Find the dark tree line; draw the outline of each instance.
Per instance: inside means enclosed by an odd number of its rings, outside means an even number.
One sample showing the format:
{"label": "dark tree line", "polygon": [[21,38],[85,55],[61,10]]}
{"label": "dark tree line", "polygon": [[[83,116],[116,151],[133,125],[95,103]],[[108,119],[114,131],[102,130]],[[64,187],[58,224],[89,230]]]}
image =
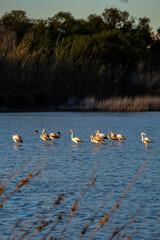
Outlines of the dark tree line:
{"label": "dark tree line", "polygon": [[[159,95],[160,91],[159,83],[160,69],[159,65],[160,59],[160,40],[154,37],[150,25],[150,19],[145,17],[137,20],[129,15],[127,11],[121,11],[116,8],[105,8],[102,15],[90,14],[86,20],[82,19],[75,19],[70,12],[59,12],[52,17],[47,19],[29,19],[24,11],[20,10],[14,10],[9,13],[4,14],[0,19],[0,102],[1,106],[16,107],[22,108],[27,107],[37,107],[56,106],[61,104],[65,104],[70,101],[77,102],[88,97],[94,97],[100,100],[112,97],[120,96]],[[160,34],[160,28],[156,30]]]}

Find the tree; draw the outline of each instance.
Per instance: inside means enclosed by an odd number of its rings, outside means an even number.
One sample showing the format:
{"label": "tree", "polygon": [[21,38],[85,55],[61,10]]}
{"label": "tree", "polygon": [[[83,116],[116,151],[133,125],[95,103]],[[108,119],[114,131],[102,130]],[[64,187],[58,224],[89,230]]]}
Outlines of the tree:
{"label": "tree", "polygon": [[139,21],[138,26],[139,29],[145,29],[150,30],[150,24],[149,26],[150,22],[150,19],[145,17],[141,18],[139,18],[138,21]]}
{"label": "tree", "polygon": [[96,14],[92,14],[88,16],[88,28],[89,30],[92,34],[95,33],[103,31],[105,28],[105,24],[101,16],[97,16]]}
{"label": "tree", "polygon": [[133,17],[130,17],[129,13],[126,11],[121,11],[116,8],[105,8],[104,12],[102,14],[103,17],[105,22],[108,24],[110,28],[120,28],[131,30],[131,27],[132,29],[134,22],[135,24],[135,21]]}
{"label": "tree", "polygon": [[34,45],[34,48],[40,49],[42,47],[46,47],[47,45],[46,33],[47,31],[47,20],[45,20],[39,19],[35,21],[33,27],[32,25],[31,31],[33,34],[32,44]]}
{"label": "tree", "polygon": [[57,19],[53,18],[49,18],[48,21],[48,31],[47,29],[48,33],[48,36],[53,44],[54,41],[55,42],[61,33],[59,27],[59,23]]}
{"label": "tree", "polygon": [[18,42],[20,42],[27,31],[31,26],[32,25],[30,21],[26,16],[26,12],[21,10],[14,10],[9,13],[7,13],[3,16],[2,17],[0,23],[1,28],[6,29],[10,31],[14,31],[16,33],[18,40]]}
{"label": "tree", "polygon": [[60,34],[67,34],[72,33],[73,28],[75,23],[75,20],[69,12],[60,12],[57,14],[52,18],[50,18],[50,21],[56,23],[57,27],[57,31],[58,30]]}
{"label": "tree", "polygon": [[125,22],[124,23],[122,27],[121,28],[123,31],[128,32],[132,31],[135,26],[135,19],[132,17]]}
{"label": "tree", "polygon": [[160,27],[157,29],[157,33],[160,35]]}
{"label": "tree", "polygon": [[143,40],[145,42],[146,46],[147,47],[151,45],[153,41],[151,35],[151,28],[149,24],[150,23],[150,19],[145,17],[141,18],[139,18],[138,21],[139,21],[136,29]]}
{"label": "tree", "polygon": [[90,32],[88,26],[88,22],[86,20],[82,19],[77,19],[76,18],[75,23],[73,27],[73,32],[72,30],[73,34],[79,34],[83,35],[90,34]]}
{"label": "tree", "polygon": [[103,13],[102,14],[103,17],[105,21],[111,28],[115,28],[118,27],[121,21],[121,17],[120,12],[117,8],[105,8]]}

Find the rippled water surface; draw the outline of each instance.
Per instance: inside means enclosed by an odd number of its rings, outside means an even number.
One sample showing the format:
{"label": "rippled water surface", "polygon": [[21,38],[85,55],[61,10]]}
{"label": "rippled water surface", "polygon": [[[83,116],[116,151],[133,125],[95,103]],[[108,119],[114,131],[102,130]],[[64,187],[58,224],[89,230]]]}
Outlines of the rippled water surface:
{"label": "rippled water surface", "polygon": [[[100,113],[92,112],[88,113],[76,112],[59,112],[55,113],[0,113],[0,177],[2,181],[0,186],[7,185],[1,196],[1,203],[4,207],[0,209],[0,239],[18,239],[28,231],[28,235],[24,235],[21,239],[40,239],[52,237],[64,239],[111,239],[113,232],[119,231],[119,239],[122,239],[122,235],[129,236],[133,239],[143,239],[147,240],[156,239],[160,239],[160,130],[160,113],[156,112],[142,113]],[[126,140],[121,143],[116,141],[112,144],[111,140],[106,140],[106,144],[98,145],[90,141],[90,135],[95,133],[96,128],[107,135],[111,131],[123,134]],[[125,191],[147,159],[150,160],[134,184],[124,197],[119,203],[119,207],[114,210],[109,216],[108,221],[95,232],[100,220],[112,209]],[[39,138],[43,127],[48,133],[61,131],[61,138],[46,144]],[[17,184],[30,173],[38,173],[34,178],[29,178],[30,181],[17,191],[13,192]],[[143,130],[154,142],[145,149],[140,135]],[[74,132],[74,136],[81,138],[84,142],[77,146],[71,141],[71,137],[69,132],[72,128]],[[12,137],[15,134],[20,134],[24,142],[18,146],[13,142]],[[48,225],[35,234],[39,226],[40,220],[44,220]],[[71,209],[77,200],[78,205],[74,215],[70,218]],[[57,206],[55,202],[61,193],[65,194],[63,199]],[[91,176],[96,179],[95,183],[92,187],[87,185]],[[81,232],[89,223],[90,225],[88,229],[82,238]],[[38,134],[33,134],[33,130],[38,130]],[[8,196],[8,200],[3,201]],[[117,239],[117,234],[114,239]]]}

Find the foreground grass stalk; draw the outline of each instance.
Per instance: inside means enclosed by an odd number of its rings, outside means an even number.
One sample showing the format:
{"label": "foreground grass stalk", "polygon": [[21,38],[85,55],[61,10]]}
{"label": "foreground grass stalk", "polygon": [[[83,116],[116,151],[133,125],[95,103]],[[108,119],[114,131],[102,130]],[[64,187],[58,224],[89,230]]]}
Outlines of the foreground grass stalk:
{"label": "foreground grass stalk", "polygon": [[72,205],[70,213],[70,216],[66,224],[59,237],[57,238],[60,239],[61,239],[65,231],[71,220],[74,215],[77,208],[80,203],[80,202],[84,196],[87,191],[88,190],[93,186],[96,180],[94,177],[94,176],[98,169],[102,161],[100,161],[97,165],[90,178],[86,186],[86,187],[82,193],[78,201],[74,201],[76,202]]}
{"label": "foreground grass stalk", "polygon": [[[80,213],[77,210],[80,203],[87,191],[94,185],[96,180],[95,175],[101,163],[101,160],[97,165],[87,183],[83,191],[78,200],[74,202],[69,210],[61,212],[59,212],[57,216],[52,213],[53,208],[59,205],[63,200],[70,192],[66,194],[62,193],[58,195],[56,199],[48,210],[47,208],[51,203],[55,197],[53,197],[47,202],[26,222],[22,226],[22,220],[17,221],[13,227],[11,231],[8,239],[14,240],[18,237],[19,240],[27,238],[28,240],[33,238],[41,232],[43,231],[43,238],[44,240],[51,236],[51,232],[55,229],[62,220],[66,220],[63,228],[59,235],[56,239],[62,239],[66,230],[72,219],[74,215]],[[88,239],[92,239],[99,229],[109,222],[109,218],[112,213],[117,209],[119,209],[120,202],[121,202],[133,185],[151,158],[153,154],[153,152],[143,164],[138,172],[116,203],[100,220],[98,225],[90,235]],[[134,215],[133,217],[124,224],[120,226],[114,228],[110,237],[109,236],[109,240],[116,238],[118,239],[126,237],[129,239],[133,238],[137,233],[144,226],[145,222],[133,233],[127,236],[128,229],[135,221],[137,216],[142,210],[146,204],[144,204]],[[45,158],[43,158],[30,172],[26,177],[22,179],[16,188],[1,201],[1,203],[5,202],[8,198],[24,185],[26,184],[33,178],[41,173],[42,170],[48,166],[49,162],[41,166]],[[89,224],[85,226],[82,230],[80,239],[83,239],[85,235],[89,228],[95,220],[98,214],[106,202],[110,198],[111,193],[109,193],[97,210],[94,215],[90,220]],[[24,167],[28,162],[27,160],[9,180],[9,184]],[[54,239],[54,237],[50,237],[50,239]],[[3,180],[6,178],[4,176]],[[45,212],[42,214],[43,210]]]}
{"label": "foreground grass stalk", "polygon": [[[6,188],[14,179],[18,174],[20,172],[21,172],[24,167],[28,164],[29,160],[25,162],[17,171],[10,179],[11,180],[7,180],[7,182],[3,185],[1,185],[0,190],[0,196]],[[5,177],[9,174],[9,172],[6,176],[5,174]],[[1,206],[3,207],[3,203]],[[10,173],[12,171],[11,169]],[[2,180],[3,182],[3,179]]]}
{"label": "foreground grass stalk", "polygon": [[[0,201],[0,208],[3,208],[3,205],[6,201],[8,199],[17,191],[24,185],[28,183],[30,180],[31,179],[38,175],[40,175],[38,174],[42,171],[41,170],[45,168],[49,163],[48,163],[42,167],[43,168],[35,173],[34,172],[44,160],[45,159],[42,159],[29,174],[21,180],[18,184],[13,190],[12,192],[11,192],[4,198]],[[24,167],[26,164],[25,162],[19,170],[18,168],[18,170],[13,176],[9,182],[10,183],[15,177]]]}
{"label": "foreground grass stalk", "polygon": [[132,181],[121,196],[114,206],[113,206],[109,212],[105,214],[105,216],[101,219],[100,220],[98,225],[94,231],[92,233],[88,239],[88,240],[92,239],[99,229],[109,222],[109,217],[115,209],[119,208],[119,205],[120,203],[131,188],[137,179],[144,169],[151,158],[153,154],[153,152],[146,160],[142,166],[139,171],[133,179]]}
{"label": "foreground grass stalk", "polygon": [[110,236],[108,240],[112,240],[116,235],[118,240],[120,237],[125,238],[123,237],[127,237],[128,240],[127,233],[128,229],[129,231],[129,226],[134,223],[136,222],[136,217],[142,210],[146,205],[148,203],[144,203],[146,204],[142,204],[144,205],[139,208],[139,209],[134,215],[131,219],[121,226],[120,227],[116,227],[112,234],[111,238]]}
{"label": "foreground grass stalk", "polygon": [[103,207],[106,202],[106,200],[107,202],[109,198],[111,194],[112,193],[108,194],[108,195],[100,206],[95,214],[90,221],[88,225],[83,228],[81,232],[82,236],[81,236],[80,240],[83,239],[84,236],[87,231],[91,225],[94,221],[96,217],[100,211]]}
{"label": "foreground grass stalk", "polygon": [[[26,227],[38,216],[40,215],[40,214],[48,205],[53,199],[54,197],[50,199],[41,209],[28,220],[20,229],[16,232],[12,238],[10,238],[11,240],[15,239],[15,237],[21,233],[25,228]],[[28,229],[24,234],[26,235],[30,234],[29,233]],[[23,236],[22,234],[21,238]]]}

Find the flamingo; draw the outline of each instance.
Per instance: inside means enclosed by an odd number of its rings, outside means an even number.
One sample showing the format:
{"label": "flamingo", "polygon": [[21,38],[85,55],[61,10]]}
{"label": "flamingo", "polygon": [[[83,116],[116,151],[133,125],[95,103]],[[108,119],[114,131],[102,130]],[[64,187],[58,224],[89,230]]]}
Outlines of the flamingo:
{"label": "flamingo", "polygon": [[95,135],[104,139],[108,139],[106,135],[103,133],[99,133],[99,130],[96,130],[95,133],[97,134]]}
{"label": "flamingo", "polygon": [[18,135],[13,135],[12,137],[15,142],[20,143],[18,142],[22,143],[23,143],[23,142],[20,135],[16,134]]}
{"label": "flamingo", "polygon": [[45,129],[43,129],[41,134],[40,137],[41,139],[45,141],[45,144],[47,140],[51,141],[51,140],[48,134],[43,132],[45,132]]}
{"label": "flamingo", "polygon": [[53,143],[55,138],[60,138],[60,132],[57,133],[50,133],[49,135],[50,139],[54,140],[53,141]]}
{"label": "flamingo", "polygon": [[121,134],[116,134],[116,136],[118,139],[118,140],[122,141],[120,140],[125,140],[125,137]]}
{"label": "flamingo", "polygon": [[112,140],[112,144],[113,142],[113,140],[118,140],[117,135],[116,137],[116,133],[115,135],[112,131],[110,131],[108,137],[108,139]]}
{"label": "flamingo", "polygon": [[106,141],[104,139],[98,136],[95,136],[95,137],[92,135],[90,136],[91,142],[98,143],[104,143]]}
{"label": "flamingo", "polygon": [[146,135],[143,131],[141,134],[143,144],[144,142],[147,148],[147,144],[149,143],[153,143],[154,142],[147,137],[143,137]]}
{"label": "flamingo", "polygon": [[81,138],[73,137],[73,130],[70,130],[71,134],[71,140],[77,144],[78,143],[83,142],[83,140],[79,139]]}

